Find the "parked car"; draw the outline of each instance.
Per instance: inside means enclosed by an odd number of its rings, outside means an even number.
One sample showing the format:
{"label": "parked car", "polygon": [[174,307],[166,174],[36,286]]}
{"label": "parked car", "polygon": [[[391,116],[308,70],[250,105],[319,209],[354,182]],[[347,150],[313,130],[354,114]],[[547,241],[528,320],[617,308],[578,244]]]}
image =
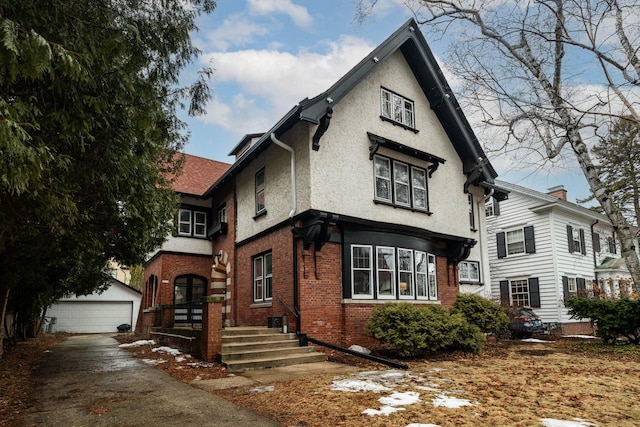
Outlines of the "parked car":
{"label": "parked car", "polygon": [[507,314],[510,320],[510,334],[511,338],[525,338],[530,337],[535,333],[548,333],[548,327],[530,307],[509,307],[507,310]]}

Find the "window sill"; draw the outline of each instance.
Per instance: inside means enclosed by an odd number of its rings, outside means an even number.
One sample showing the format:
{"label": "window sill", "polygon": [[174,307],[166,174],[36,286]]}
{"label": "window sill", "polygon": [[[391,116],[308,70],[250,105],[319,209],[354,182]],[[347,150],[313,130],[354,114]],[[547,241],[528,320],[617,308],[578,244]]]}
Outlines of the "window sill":
{"label": "window sill", "polygon": [[267,308],[272,307],[272,302],[264,302],[262,303],[254,303],[250,305],[250,308]]}
{"label": "window sill", "polygon": [[253,218],[255,220],[263,216],[266,216],[267,212],[266,208],[265,210],[262,211],[256,214]]}
{"label": "window sill", "polygon": [[470,231],[472,232],[476,232],[479,230],[475,228],[470,228]]}
{"label": "window sill", "polygon": [[406,130],[412,131],[413,132],[417,134],[419,130],[413,127],[408,126],[404,124],[391,119],[381,115],[380,118],[383,121],[388,122],[394,125],[394,126],[398,126]]}
{"label": "window sill", "polygon": [[186,238],[195,239],[205,240],[208,240],[206,236],[198,236],[183,234],[178,234],[174,237]]}
{"label": "window sill", "polygon": [[357,304],[375,304],[398,303],[402,303],[411,302],[415,304],[422,304],[439,305],[442,303],[438,300],[412,299],[361,299],[343,298],[341,303],[346,305]]}
{"label": "window sill", "polygon": [[460,280],[459,282],[462,286],[462,284],[467,285],[483,286],[485,284],[483,283],[478,281],[464,280]]}
{"label": "window sill", "polygon": [[409,206],[406,206],[395,204],[391,202],[386,201],[377,199],[373,199],[374,204],[378,204],[388,206],[395,208],[407,210],[414,212],[423,213],[429,216],[433,214],[431,211],[427,210],[414,208]]}

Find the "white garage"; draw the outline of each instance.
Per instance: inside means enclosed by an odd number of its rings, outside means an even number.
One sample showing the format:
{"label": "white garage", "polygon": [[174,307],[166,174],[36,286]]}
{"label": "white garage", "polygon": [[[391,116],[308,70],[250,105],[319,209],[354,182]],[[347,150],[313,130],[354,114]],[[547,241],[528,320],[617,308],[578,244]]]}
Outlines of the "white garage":
{"label": "white garage", "polygon": [[96,293],[84,296],[64,298],[53,304],[47,311],[46,316],[53,319],[49,329],[53,332],[92,333],[117,332],[117,327],[122,324],[129,324],[134,331],[141,298],[140,292],[115,279],[111,279],[111,286],[101,294]]}

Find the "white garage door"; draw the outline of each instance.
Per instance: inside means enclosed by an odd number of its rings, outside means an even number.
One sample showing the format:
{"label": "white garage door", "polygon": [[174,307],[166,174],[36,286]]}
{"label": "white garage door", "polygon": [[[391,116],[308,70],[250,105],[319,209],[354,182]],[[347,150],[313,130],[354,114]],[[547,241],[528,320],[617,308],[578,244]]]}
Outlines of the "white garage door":
{"label": "white garage door", "polygon": [[117,332],[117,326],[124,323],[128,324],[132,324],[132,317],[133,303],[129,301],[105,302],[84,302],[74,301],[72,302],[59,302],[55,304],[48,310],[46,315],[52,317],[56,317],[56,322],[52,327],[52,331],[57,332],[91,333],[112,332]]}

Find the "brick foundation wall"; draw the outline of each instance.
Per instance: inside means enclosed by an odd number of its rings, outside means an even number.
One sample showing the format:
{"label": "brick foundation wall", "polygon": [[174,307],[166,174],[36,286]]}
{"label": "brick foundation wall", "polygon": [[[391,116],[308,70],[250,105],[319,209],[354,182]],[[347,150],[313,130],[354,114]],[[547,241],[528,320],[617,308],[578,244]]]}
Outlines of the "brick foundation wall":
{"label": "brick foundation wall", "polygon": [[578,322],[576,323],[565,323],[559,324],[558,328],[551,331],[551,335],[594,335],[594,330],[589,322]]}

